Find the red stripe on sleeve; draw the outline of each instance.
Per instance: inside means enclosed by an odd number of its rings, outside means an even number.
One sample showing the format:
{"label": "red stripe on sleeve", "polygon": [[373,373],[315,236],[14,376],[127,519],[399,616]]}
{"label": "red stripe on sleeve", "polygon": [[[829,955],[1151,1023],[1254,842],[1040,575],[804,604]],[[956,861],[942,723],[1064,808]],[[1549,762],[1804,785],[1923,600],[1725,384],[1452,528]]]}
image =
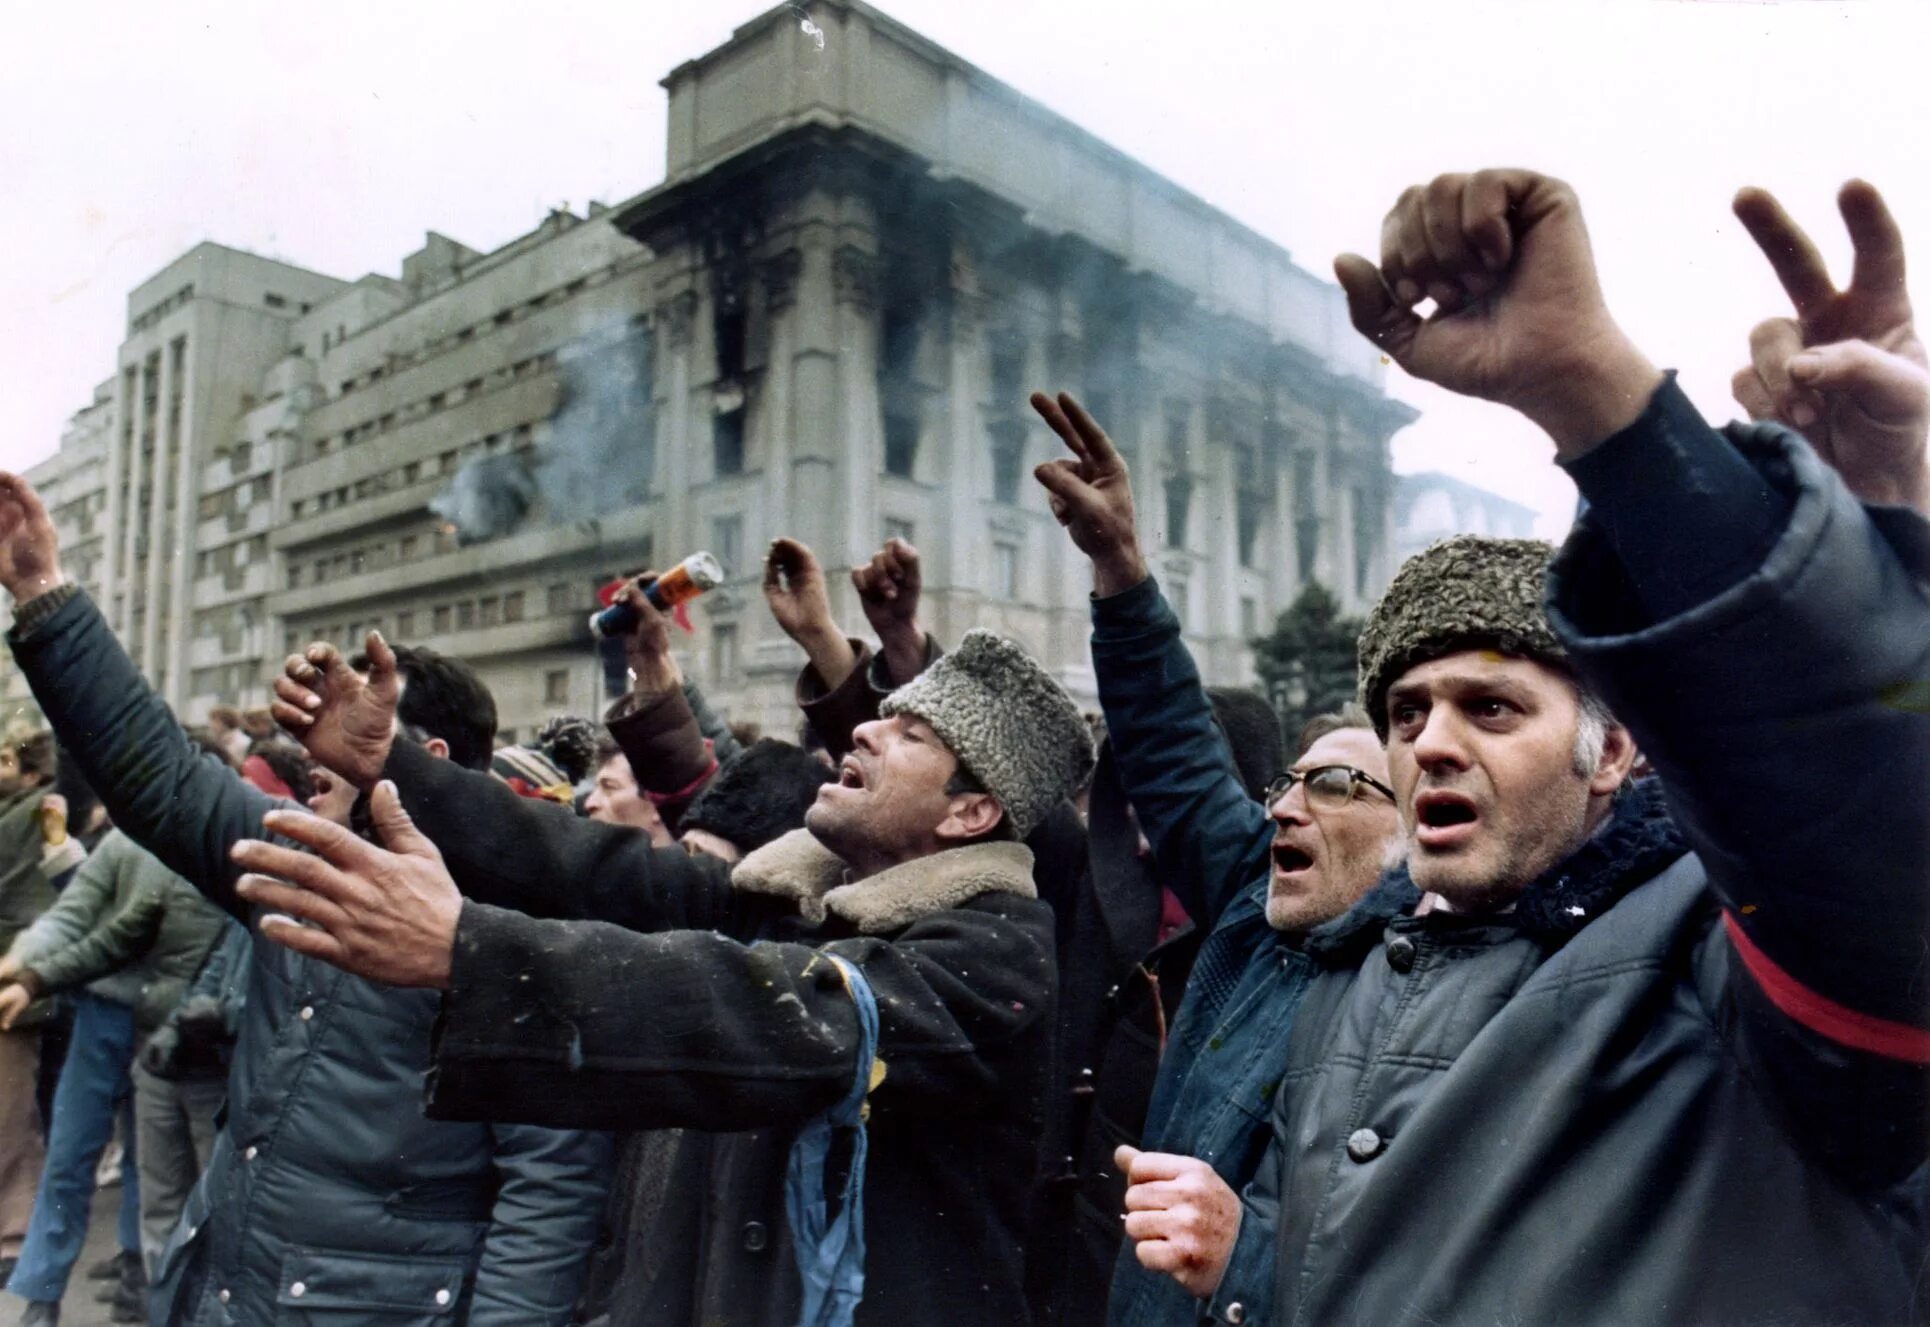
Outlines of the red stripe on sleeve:
{"label": "red stripe on sleeve", "polygon": [[1756,946],[1731,912],[1724,910],[1724,921],[1728,936],[1752,977],[1774,1005],[1788,1017],[1828,1039],[1851,1048],[1915,1064],[1930,1064],[1930,1031],[1865,1014],[1841,1005],[1799,983]]}

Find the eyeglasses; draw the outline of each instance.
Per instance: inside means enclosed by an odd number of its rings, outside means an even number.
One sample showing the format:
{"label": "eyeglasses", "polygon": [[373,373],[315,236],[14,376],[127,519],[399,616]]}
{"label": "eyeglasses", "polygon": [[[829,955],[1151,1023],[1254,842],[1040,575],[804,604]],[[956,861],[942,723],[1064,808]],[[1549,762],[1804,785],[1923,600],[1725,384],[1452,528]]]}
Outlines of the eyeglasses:
{"label": "eyeglasses", "polygon": [[1266,789],[1265,804],[1269,809],[1298,783],[1305,783],[1308,805],[1327,810],[1337,810],[1346,806],[1355,798],[1359,785],[1367,785],[1387,797],[1390,802],[1398,800],[1392,789],[1359,769],[1345,765],[1323,765],[1300,771],[1289,771],[1275,778]]}

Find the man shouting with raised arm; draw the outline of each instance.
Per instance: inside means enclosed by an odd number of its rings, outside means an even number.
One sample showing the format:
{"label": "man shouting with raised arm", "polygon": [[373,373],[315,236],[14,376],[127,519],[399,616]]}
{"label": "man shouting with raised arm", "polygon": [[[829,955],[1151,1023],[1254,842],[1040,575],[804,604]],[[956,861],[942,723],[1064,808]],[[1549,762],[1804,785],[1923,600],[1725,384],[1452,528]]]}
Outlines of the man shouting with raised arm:
{"label": "man shouting with raised arm", "polygon": [[[652,845],[641,832],[584,821],[427,760],[393,736],[394,676],[377,640],[364,678],[324,646],[290,662],[277,713],[322,758],[373,793],[386,851],[308,817],[276,817],[270,828],[313,849],[312,857],[258,842],[240,848],[247,897],[310,924],[264,926],[269,937],[374,979],[444,991],[428,1105],[436,1117],[480,1116],[614,1129],[682,1127],[669,1185],[679,1204],[650,1230],[670,1247],[652,1294],[653,1324],[935,1323],[1005,1325],[1024,1321],[1022,1232],[1036,1159],[1056,981],[1050,908],[1036,898],[1030,851],[1019,841],[1083,779],[1092,759],[1086,724],[1065,692],[1013,643],[981,630],[886,700],[796,831],[730,864]],[[646,603],[639,632],[661,624]]]}
{"label": "man shouting with raised arm", "polygon": [[[1404,195],[1386,221],[1379,264],[1350,255],[1336,264],[1357,326],[1417,377],[1518,408],[1546,429],[1590,506],[1544,583],[1545,551],[1523,542],[1457,538],[1408,562],[1370,617],[1360,643],[1362,697],[1385,741],[1409,859],[1346,916],[1313,932],[1307,946],[1320,964],[1294,1025],[1268,1154],[1244,1200],[1277,1230],[1271,1317],[1276,1323],[1895,1322],[1915,1320],[1923,1235],[1908,1182],[1926,1156],[1925,896],[1930,883],[1930,721],[1920,700],[1930,669],[1930,529],[1908,508],[1868,509],[1808,444],[1778,426],[1711,431],[1607,314],[1574,194],[1556,180],[1510,171],[1444,177]],[[1083,456],[1057,495],[1075,523],[1103,475]],[[1207,1308],[1216,1321],[1243,1322],[1242,1286],[1221,1282]],[[1636,741],[1660,779],[1627,782]]]}

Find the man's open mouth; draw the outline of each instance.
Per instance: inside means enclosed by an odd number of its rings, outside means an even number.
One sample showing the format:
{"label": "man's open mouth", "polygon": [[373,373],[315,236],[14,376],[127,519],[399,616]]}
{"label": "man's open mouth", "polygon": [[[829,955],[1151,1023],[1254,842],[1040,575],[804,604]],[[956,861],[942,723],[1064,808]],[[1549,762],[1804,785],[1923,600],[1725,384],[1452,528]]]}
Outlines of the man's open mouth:
{"label": "man's open mouth", "polygon": [[855,758],[847,756],[839,768],[838,785],[847,788],[860,789],[865,786],[862,768]]}
{"label": "man's open mouth", "polygon": [[1423,793],[1415,801],[1415,839],[1424,848],[1439,849],[1457,846],[1472,836],[1480,815],[1472,799],[1457,793],[1436,791]]}
{"label": "man's open mouth", "polygon": [[1282,874],[1293,874],[1310,868],[1313,864],[1312,855],[1289,843],[1276,842],[1272,851],[1272,857],[1276,871]]}

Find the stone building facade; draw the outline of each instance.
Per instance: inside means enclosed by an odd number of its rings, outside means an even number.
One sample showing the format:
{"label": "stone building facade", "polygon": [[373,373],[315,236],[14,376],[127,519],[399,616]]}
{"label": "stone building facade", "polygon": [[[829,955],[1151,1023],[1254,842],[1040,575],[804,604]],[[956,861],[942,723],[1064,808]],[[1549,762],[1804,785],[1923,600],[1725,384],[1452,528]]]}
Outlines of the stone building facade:
{"label": "stone building facade", "polygon": [[[1030,471],[1059,447],[1024,405],[1033,387],[1074,390],[1111,430],[1131,462],[1150,555],[1212,680],[1248,678],[1247,642],[1313,577],[1357,610],[1378,592],[1394,566],[1389,436],[1413,415],[1383,394],[1378,356],[1350,330],[1338,290],[1293,264],[1284,250],[859,0],[820,0],[808,29],[788,4],[741,26],[723,46],[671,72],[665,183],[612,210],[554,214],[533,233],[484,255],[435,234],[390,277],[288,288],[293,312],[263,327],[224,404],[219,444],[195,454],[175,543],[192,554],[174,583],[137,558],[100,583],[122,635],[189,718],[221,698],[254,702],[284,651],[317,636],[352,644],[370,627],[475,661],[497,694],[503,728],[524,737],[551,711],[596,712],[601,680],[583,625],[595,584],[615,572],[708,548],[727,564],[728,583],[699,602],[683,663],[732,715],[788,732],[797,653],[761,608],[761,551],[782,534],[805,539],[830,569],[835,607],[854,631],[864,628],[844,571],[894,534],[922,550],[929,625],[946,641],[979,624],[1019,637],[1088,700],[1086,567],[1055,524]],[[170,331],[155,324],[123,347],[123,401],[171,381]],[[108,464],[108,526],[130,557],[136,546],[111,497],[131,471]],[[150,551],[171,526],[146,498]]]}

